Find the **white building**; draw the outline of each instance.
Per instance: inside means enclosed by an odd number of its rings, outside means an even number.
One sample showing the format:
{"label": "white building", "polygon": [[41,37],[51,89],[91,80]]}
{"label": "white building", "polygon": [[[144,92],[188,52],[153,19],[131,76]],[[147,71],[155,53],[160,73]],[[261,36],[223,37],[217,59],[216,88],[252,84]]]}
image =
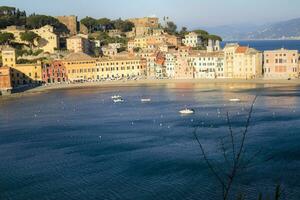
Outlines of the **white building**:
{"label": "white building", "polygon": [[174,78],[175,74],[175,73],[176,57],[174,53],[172,52],[167,52],[165,58],[167,59],[165,59],[166,75],[169,78]]}
{"label": "white building", "polygon": [[193,32],[190,33],[184,36],[186,37],[182,40],[182,41],[185,46],[192,47],[197,47],[201,45],[202,43],[202,41],[200,37],[197,33]]}
{"label": "white building", "polygon": [[194,67],[194,77],[200,79],[209,79],[224,78],[224,54],[221,52],[214,52],[210,53],[201,51],[202,52],[198,51],[192,54],[189,59],[189,65]]}
{"label": "white building", "polygon": [[220,45],[220,41],[218,40],[214,41],[211,39],[208,40],[207,52],[209,52],[220,51],[221,49]]}

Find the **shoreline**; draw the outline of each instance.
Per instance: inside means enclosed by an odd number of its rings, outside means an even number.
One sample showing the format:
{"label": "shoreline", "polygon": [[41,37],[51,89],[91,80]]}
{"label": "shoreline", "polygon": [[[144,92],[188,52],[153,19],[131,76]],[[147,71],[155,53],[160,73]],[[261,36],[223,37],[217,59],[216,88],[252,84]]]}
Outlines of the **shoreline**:
{"label": "shoreline", "polygon": [[154,80],[145,79],[140,80],[121,81],[101,82],[91,82],[68,84],[66,83],[49,85],[45,86],[40,86],[33,88],[27,90],[22,92],[9,94],[11,95],[0,96],[0,99],[7,98],[16,97],[20,97],[26,95],[38,93],[42,93],[51,91],[55,90],[76,89],[94,88],[109,87],[127,87],[131,86],[135,87],[139,87],[143,85],[155,86],[169,84],[178,84],[182,83],[191,84],[197,84],[210,85],[217,84],[221,85],[228,84],[268,84],[268,87],[289,86],[300,86],[300,79],[289,80],[275,79],[254,79],[250,80],[238,79],[163,79],[159,80],[153,79]]}

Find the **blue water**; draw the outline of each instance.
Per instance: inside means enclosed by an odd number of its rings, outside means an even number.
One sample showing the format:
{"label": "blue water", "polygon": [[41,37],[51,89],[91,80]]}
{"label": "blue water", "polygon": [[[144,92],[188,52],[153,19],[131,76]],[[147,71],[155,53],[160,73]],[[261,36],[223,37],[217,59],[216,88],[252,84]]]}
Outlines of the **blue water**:
{"label": "blue water", "polygon": [[[250,166],[238,176],[234,185],[234,194],[242,193],[247,195],[247,199],[256,199],[259,192],[271,195],[276,184],[280,183],[284,190],[285,199],[300,200],[300,137],[299,133],[300,123],[300,94],[299,87],[277,85],[269,89],[269,85],[243,84],[222,84],[212,85],[178,83],[154,86],[146,85],[135,87],[72,89],[33,94],[11,99],[0,99],[0,199],[20,200],[61,199],[203,199],[211,200],[220,198],[220,186],[206,165],[193,135],[194,128],[198,126],[198,135],[210,159],[220,168],[226,166],[220,150],[220,139],[224,137],[226,146],[227,129],[226,113],[229,112],[235,134],[243,129],[251,102],[255,95],[259,96],[255,105],[249,133],[246,142],[246,160],[258,151],[262,151],[251,162]],[[190,116],[180,116],[177,111],[186,106],[194,108],[196,113]],[[122,104],[114,104],[109,97],[114,94],[121,94],[126,101]],[[148,97],[153,100],[149,103],[140,103],[140,97]],[[241,103],[229,103],[229,98],[241,98]]]}
{"label": "blue water", "polygon": [[300,40],[270,40],[266,41],[232,41],[228,42],[226,41],[221,43],[221,45],[223,48],[226,43],[236,42],[240,44],[240,45],[247,46],[254,48],[260,51],[271,50],[273,50],[283,48],[300,51]]}

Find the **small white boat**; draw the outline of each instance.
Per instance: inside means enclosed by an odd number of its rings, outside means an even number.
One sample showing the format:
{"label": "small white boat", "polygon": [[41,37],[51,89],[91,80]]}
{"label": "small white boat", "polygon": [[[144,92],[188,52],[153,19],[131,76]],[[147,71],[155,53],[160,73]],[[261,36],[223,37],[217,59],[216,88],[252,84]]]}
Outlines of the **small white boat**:
{"label": "small white boat", "polygon": [[120,98],[113,99],[113,102],[116,103],[120,103],[124,102],[124,99]]}
{"label": "small white boat", "polygon": [[119,95],[115,95],[110,97],[113,99],[118,99],[123,98]]}
{"label": "small white boat", "polygon": [[237,98],[233,98],[235,99],[229,99],[230,102],[240,102],[241,100]]}
{"label": "small white boat", "polygon": [[196,112],[192,109],[185,108],[187,109],[180,110],[179,113],[182,114],[186,115],[193,114]]}
{"label": "small white boat", "polygon": [[151,102],[151,99],[149,98],[143,98],[142,97],[141,102]]}

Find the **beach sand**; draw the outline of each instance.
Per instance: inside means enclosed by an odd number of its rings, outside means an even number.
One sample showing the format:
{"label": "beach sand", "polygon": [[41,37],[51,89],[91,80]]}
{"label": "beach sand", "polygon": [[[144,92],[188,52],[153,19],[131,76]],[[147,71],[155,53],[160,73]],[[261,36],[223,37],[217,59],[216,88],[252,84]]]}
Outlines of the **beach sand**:
{"label": "beach sand", "polygon": [[1,96],[1,98],[20,97],[20,96],[34,94],[43,92],[47,92],[52,90],[71,89],[81,88],[104,87],[127,87],[129,86],[138,87],[142,85],[157,86],[159,85],[183,83],[197,84],[201,84],[209,86],[213,85],[240,84],[244,85],[247,84],[264,84],[264,87],[274,87],[291,85],[296,86],[300,85],[300,79],[288,80],[280,80],[274,79],[270,80],[262,79],[244,80],[236,79],[184,79],[180,80],[170,79],[154,80],[144,79],[142,80],[118,81],[96,82],[92,82],[78,83],[68,84],[64,83],[60,84],[53,84],[44,86],[40,86],[35,88],[29,89],[23,92],[18,93],[14,93],[10,95],[5,96]]}

